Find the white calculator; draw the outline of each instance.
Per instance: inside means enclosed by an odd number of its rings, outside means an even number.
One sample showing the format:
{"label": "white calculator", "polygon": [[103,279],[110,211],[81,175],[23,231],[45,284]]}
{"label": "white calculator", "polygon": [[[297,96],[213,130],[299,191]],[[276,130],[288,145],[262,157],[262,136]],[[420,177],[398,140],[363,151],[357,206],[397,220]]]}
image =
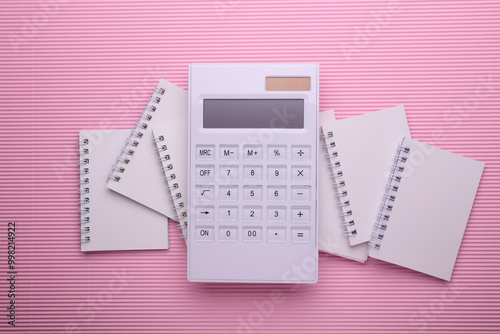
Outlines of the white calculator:
{"label": "white calculator", "polygon": [[189,103],[188,206],[188,280],[196,282],[316,283],[318,274],[317,200],[318,122],[319,64],[267,63],[263,64],[191,64],[189,68]]}

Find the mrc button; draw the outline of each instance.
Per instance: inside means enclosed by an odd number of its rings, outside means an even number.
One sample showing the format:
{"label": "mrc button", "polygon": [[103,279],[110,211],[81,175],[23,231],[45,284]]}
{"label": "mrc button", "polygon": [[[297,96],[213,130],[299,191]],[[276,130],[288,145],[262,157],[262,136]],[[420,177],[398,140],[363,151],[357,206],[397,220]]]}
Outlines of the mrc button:
{"label": "mrc button", "polygon": [[196,159],[199,160],[214,160],[215,156],[215,146],[213,145],[197,145],[196,148]]}

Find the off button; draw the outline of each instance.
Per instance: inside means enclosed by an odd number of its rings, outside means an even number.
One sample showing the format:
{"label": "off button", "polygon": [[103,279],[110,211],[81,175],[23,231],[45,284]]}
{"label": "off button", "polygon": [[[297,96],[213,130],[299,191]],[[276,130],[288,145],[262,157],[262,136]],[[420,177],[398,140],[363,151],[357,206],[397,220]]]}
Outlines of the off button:
{"label": "off button", "polygon": [[199,181],[213,181],[214,179],[214,172],[215,168],[214,165],[197,165],[196,168],[196,180]]}

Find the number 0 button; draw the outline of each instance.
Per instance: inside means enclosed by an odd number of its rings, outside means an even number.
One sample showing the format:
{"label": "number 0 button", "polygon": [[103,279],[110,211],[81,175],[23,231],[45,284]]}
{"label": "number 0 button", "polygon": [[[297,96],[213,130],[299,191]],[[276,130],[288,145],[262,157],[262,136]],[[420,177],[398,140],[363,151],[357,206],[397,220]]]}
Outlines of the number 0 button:
{"label": "number 0 button", "polygon": [[238,239],[238,231],[237,227],[229,226],[223,226],[219,228],[219,241],[222,242],[236,242]]}

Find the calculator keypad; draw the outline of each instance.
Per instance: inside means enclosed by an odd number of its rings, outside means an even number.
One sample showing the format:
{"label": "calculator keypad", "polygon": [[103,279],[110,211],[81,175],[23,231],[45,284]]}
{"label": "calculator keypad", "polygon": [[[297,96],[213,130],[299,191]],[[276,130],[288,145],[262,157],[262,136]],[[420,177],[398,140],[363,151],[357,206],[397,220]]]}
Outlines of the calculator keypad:
{"label": "calculator keypad", "polygon": [[312,186],[311,147],[306,145],[242,145],[222,144],[220,145],[197,145],[196,163],[195,206],[195,242],[290,243],[311,243],[311,217],[313,205]]}

